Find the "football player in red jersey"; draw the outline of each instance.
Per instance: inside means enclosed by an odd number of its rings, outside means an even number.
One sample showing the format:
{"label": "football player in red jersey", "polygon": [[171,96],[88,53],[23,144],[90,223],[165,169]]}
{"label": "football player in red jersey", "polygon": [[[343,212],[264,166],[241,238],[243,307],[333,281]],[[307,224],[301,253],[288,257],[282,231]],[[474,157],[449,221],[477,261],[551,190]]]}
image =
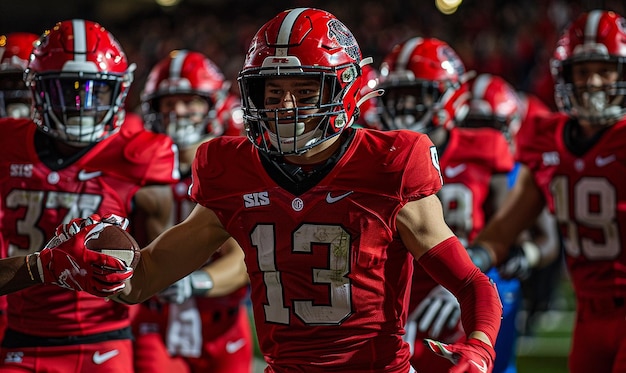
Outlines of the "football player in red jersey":
{"label": "football player in red jersey", "polygon": [[31,106],[31,94],[29,89],[25,85],[23,78],[23,73],[27,66],[30,55],[33,48],[33,43],[38,39],[38,35],[25,32],[15,32],[0,36],[0,117],[25,118],[30,116]]}
{"label": "football player in red jersey", "polygon": [[[468,83],[472,73],[467,71],[457,54],[447,43],[435,38],[414,37],[395,46],[385,58],[381,66],[380,88],[385,89],[385,94],[381,97],[382,111],[381,121],[387,129],[407,129],[428,135],[437,148],[444,184],[438,194],[443,206],[443,214],[447,223],[464,245],[471,241],[484,224],[490,209],[494,208],[507,192],[507,174],[513,167],[513,159],[506,140],[500,131],[492,128],[458,128],[470,111],[470,87]],[[449,361],[434,356],[420,342],[425,338],[436,338],[448,343],[463,341],[466,337],[460,322],[460,312],[458,303],[452,294],[434,281],[426,270],[417,266],[414,272],[406,339],[413,347],[412,364],[417,371],[447,372],[452,365]]]}
{"label": "football player in red jersey", "polygon": [[[124,102],[132,77],[133,69],[115,38],[99,24],[81,18],[59,22],[36,41],[26,72],[26,85],[31,89],[34,102],[34,120],[6,118],[0,122],[4,135],[0,141],[4,154],[0,161],[0,192],[2,211],[2,232],[8,248],[8,256],[24,263],[23,255],[33,267],[28,274],[30,281],[52,283],[73,288],[85,286],[69,274],[87,271],[102,272],[102,268],[88,267],[72,272],[78,263],[64,255],[55,256],[49,249],[42,249],[59,224],[96,214],[132,215],[134,210],[143,210],[149,224],[166,225],[170,206],[148,203],[156,193],[170,193],[169,184],[177,180],[176,148],[168,137],[144,130],[142,125],[130,125],[133,121],[141,123],[141,118],[125,113]],[[21,372],[132,372],[132,352],[129,307],[115,302],[109,302],[85,292],[69,291],[58,286],[42,285],[8,295],[8,324],[0,355],[0,372]],[[61,271],[48,265],[52,261],[68,265]],[[118,263],[113,263],[121,272],[126,269]]]}
{"label": "football player in red jersey", "polygon": [[[180,280],[159,295],[141,304],[140,311],[133,321],[136,372],[148,373],[181,371],[180,367],[172,369],[171,364],[181,364],[173,356],[183,357],[191,372],[247,373],[251,372],[253,343],[247,310],[243,302],[247,294],[248,277],[241,248],[231,238],[211,259],[203,268]],[[147,127],[155,132],[168,134],[178,146],[181,180],[171,186],[174,196],[173,224],[181,222],[194,207],[188,196],[188,191],[191,184],[191,164],[198,148],[202,142],[224,134],[224,129],[242,118],[240,107],[229,106],[230,117],[224,117],[229,85],[218,67],[208,58],[199,52],[184,50],[175,50],[153,67],[141,95],[143,112]]]}
{"label": "football player in red jersey", "polygon": [[[252,41],[239,77],[247,137],[222,136],[200,145],[192,167],[193,182],[189,191],[197,206],[184,221],[164,232],[142,250],[141,260],[127,286],[110,298],[123,303],[139,303],[201,266],[226,241],[233,238],[243,247],[250,282],[255,324],[268,372],[411,372],[409,346],[402,340],[408,309],[410,283],[415,259],[429,274],[458,297],[468,338],[465,342],[446,345],[429,339],[429,348],[457,363],[449,372],[490,372],[493,362],[493,346],[500,322],[501,307],[495,288],[476,267],[443,219],[441,204],[435,194],[442,184],[436,150],[427,136],[411,131],[382,131],[351,128],[361,97],[361,67],[372,60],[362,58],[358,43],[347,27],[333,15],[320,9],[298,8],[282,12],[262,26]],[[81,252],[82,240],[68,239],[58,249]],[[88,271],[85,277],[90,286],[98,286]],[[90,256],[78,259],[84,267],[92,262]]]}
{"label": "football player in red jersey", "polygon": [[[14,32],[4,35],[0,35],[0,118],[5,117],[21,118],[29,116],[31,107],[31,94],[29,89],[25,85],[23,77],[34,42],[38,39],[38,35],[25,32]],[[6,299],[3,295],[0,299],[0,340],[6,326]],[[7,257],[6,248],[2,243],[2,237],[0,234],[0,246],[2,249],[0,257]]]}
{"label": "football player in red jersey", "polygon": [[[626,19],[612,11],[594,10],[580,15],[564,32],[558,42],[551,63],[555,80],[555,97],[561,112],[524,124],[517,136],[517,157],[523,165],[510,195],[485,228],[477,235],[474,249],[483,251],[492,262],[499,263],[508,258],[508,248],[517,235],[547,206],[555,215],[565,250],[566,265],[572,281],[577,303],[577,314],[569,360],[569,371],[574,373],[594,371],[603,372],[626,372],[626,347],[624,329],[626,325],[626,255],[625,251],[626,231],[619,226],[626,223],[625,148],[622,140],[626,137],[624,63],[626,56]],[[522,250],[517,261],[530,261]]]}

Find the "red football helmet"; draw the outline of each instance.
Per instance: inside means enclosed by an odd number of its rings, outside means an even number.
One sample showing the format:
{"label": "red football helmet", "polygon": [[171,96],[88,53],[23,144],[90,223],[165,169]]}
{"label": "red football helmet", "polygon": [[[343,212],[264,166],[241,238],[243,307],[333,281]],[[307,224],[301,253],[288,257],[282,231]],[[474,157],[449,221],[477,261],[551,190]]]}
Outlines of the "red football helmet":
{"label": "red football helmet", "polygon": [[9,117],[18,118],[29,117],[32,102],[31,93],[25,84],[23,79],[24,71],[27,66],[29,57],[33,48],[33,43],[39,38],[36,34],[21,32],[17,32],[0,36],[0,117]]}
{"label": "red football helmet", "polygon": [[[216,112],[225,100],[229,86],[219,68],[209,59],[204,55],[198,52],[183,50],[173,50],[169,55],[154,66],[148,77],[143,91],[141,95],[141,104],[146,124],[153,131],[168,134],[180,148],[185,148],[201,141],[207,136],[221,136],[224,132],[224,125],[216,117]],[[209,111],[201,116],[195,114],[187,115],[178,115],[175,111],[165,114],[160,112],[160,101],[164,96],[183,95],[198,96],[206,100],[209,105]]]}
{"label": "red football helmet", "polygon": [[389,54],[385,57],[380,69],[381,74],[379,87],[384,89],[385,93],[382,97],[383,110],[381,119],[386,129],[407,129],[427,133],[438,127],[449,129],[464,119],[469,109],[468,101],[470,96],[467,81],[469,76],[463,63],[456,53],[446,42],[433,38],[415,37],[395,46]]}
{"label": "red football helmet", "polygon": [[126,56],[116,39],[99,24],[87,20],[75,19],[57,23],[51,30],[46,31],[36,43],[26,73],[26,82],[32,91],[34,98],[34,120],[42,131],[55,138],[76,146],[83,146],[100,141],[118,129],[124,118],[124,101],[133,78],[134,64],[129,66]]}
{"label": "red football helmet", "polygon": [[[561,36],[557,44],[551,63],[551,70],[555,83],[555,100],[559,109],[575,117],[588,121],[594,125],[610,125],[623,118],[626,113],[624,96],[626,92],[625,62],[626,58],[626,20],[621,16],[611,11],[593,10],[578,17]],[[617,82],[600,88],[587,85],[583,86],[575,86],[572,77],[572,65],[588,61],[607,61],[615,63],[615,68],[619,75]]]}
{"label": "red football helmet", "polygon": [[521,125],[522,115],[522,104],[514,88],[501,77],[489,74],[481,74],[470,82],[471,90],[470,110],[465,120],[461,125],[464,127],[489,127],[497,129],[503,132],[509,141],[518,131]]}
{"label": "red football helmet", "polygon": [[[300,154],[321,143],[339,134],[355,120],[357,108],[361,103],[362,65],[370,63],[371,59],[363,59],[357,42],[349,29],[333,15],[325,11],[311,8],[298,8],[282,12],[261,27],[251,42],[243,68],[238,77],[240,86],[247,137],[261,150],[276,154]],[[320,96],[312,103],[292,109],[265,109],[264,104],[264,90],[266,78],[291,78],[319,78]],[[320,121],[315,130],[304,133],[305,123],[313,120]],[[270,131],[269,123],[276,123],[280,113],[281,122],[276,133]],[[324,100],[324,91],[330,92],[330,99]]]}

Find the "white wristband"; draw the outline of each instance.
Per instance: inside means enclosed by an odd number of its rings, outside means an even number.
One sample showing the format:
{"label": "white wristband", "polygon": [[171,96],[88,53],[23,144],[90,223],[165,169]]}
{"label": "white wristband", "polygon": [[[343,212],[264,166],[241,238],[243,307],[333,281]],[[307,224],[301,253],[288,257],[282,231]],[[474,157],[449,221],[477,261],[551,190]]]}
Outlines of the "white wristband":
{"label": "white wristband", "polygon": [[531,241],[525,241],[520,244],[525,256],[526,257],[531,268],[535,268],[539,264],[541,257],[541,253],[539,247]]}

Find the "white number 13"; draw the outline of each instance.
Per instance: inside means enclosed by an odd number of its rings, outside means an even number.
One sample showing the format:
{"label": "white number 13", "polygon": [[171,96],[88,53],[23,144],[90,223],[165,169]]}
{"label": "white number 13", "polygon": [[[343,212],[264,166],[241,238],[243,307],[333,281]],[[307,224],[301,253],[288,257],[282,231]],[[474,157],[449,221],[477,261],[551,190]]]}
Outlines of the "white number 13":
{"label": "white number 13", "polygon": [[[312,244],[329,244],[329,253],[328,268],[312,268],[312,284],[329,284],[319,289],[329,289],[330,306],[313,305],[313,300],[292,300],[294,314],[307,324],[328,325],[338,325],[352,313],[350,280],[347,276],[349,271],[350,247],[350,236],[341,226],[329,225],[303,224],[293,234],[292,253],[312,253]],[[257,247],[257,257],[259,268],[263,273],[263,278],[267,293],[268,304],[264,305],[266,321],[276,323],[288,325],[290,320],[289,308],[285,306],[284,293],[280,270],[276,268],[275,233],[273,225],[257,225],[251,235],[252,244]]]}

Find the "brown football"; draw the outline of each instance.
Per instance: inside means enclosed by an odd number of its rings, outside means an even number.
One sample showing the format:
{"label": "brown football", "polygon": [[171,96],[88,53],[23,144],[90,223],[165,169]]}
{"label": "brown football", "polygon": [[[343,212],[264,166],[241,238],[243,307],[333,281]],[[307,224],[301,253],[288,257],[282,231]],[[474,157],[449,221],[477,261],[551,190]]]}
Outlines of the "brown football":
{"label": "brown football", "polygon": [[136,241],[127,231],[116,225],[108,225],[100,232],[93,235],[88,235],[84,245],[89,249],[100,252],[120,259],[133,269],[136,268],[140,258],[140,248]]}

